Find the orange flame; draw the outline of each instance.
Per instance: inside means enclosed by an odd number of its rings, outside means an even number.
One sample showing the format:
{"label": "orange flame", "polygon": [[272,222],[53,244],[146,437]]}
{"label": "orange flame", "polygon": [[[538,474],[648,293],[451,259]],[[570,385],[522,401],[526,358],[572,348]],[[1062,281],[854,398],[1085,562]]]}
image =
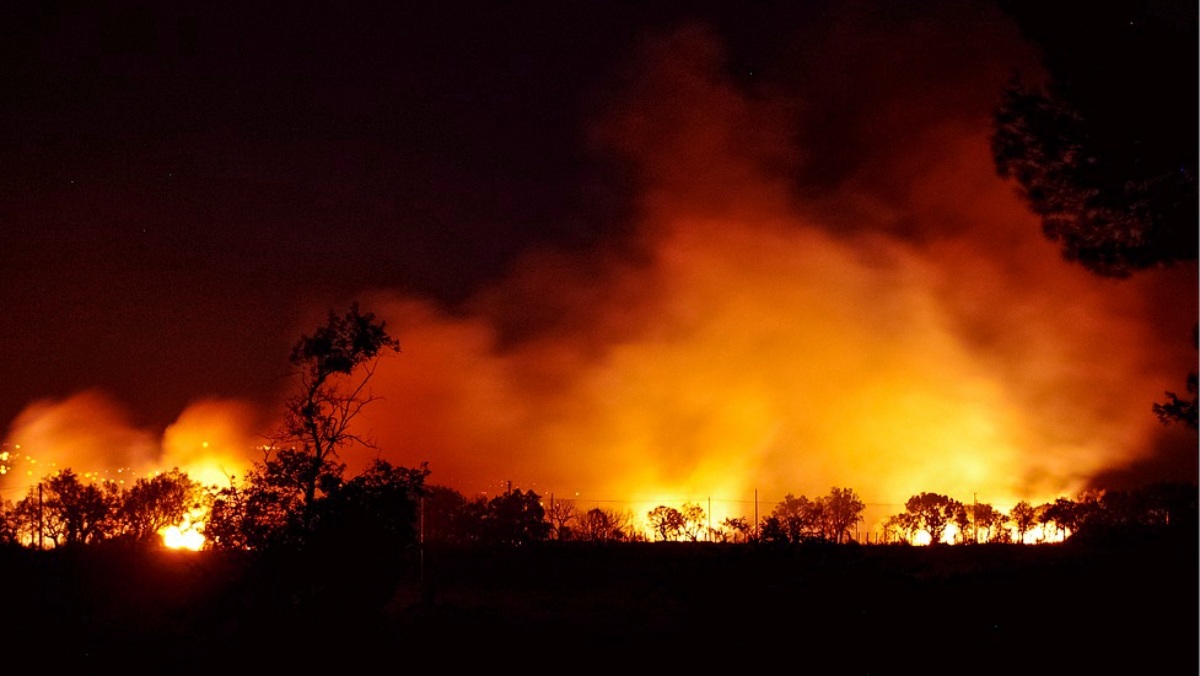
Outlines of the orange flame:
{"label": "orange flame", "polygon": [[[518,263],[507,278],[452,311],[411,295],[382,289],[362,303],[387,319],[404,352],[380,364],[371,388],[377,397],[357,422],[387,460],[411,467],[428,460],[433,481],[472,494],[514,481],[543,495],[574,495],[580,503],[620,501],[639,517],[659,502],[711,504],[712,517],[764,515],[787,493],[820,496],[832,486],[852,487],[868,504],[867,529],[921,491],[978,496],[995,505],[1075,495],[1100,475],[1158,457],[1165,448],[1184,448],[1194,464],[1194,436],[1160,427],[1149,408],[1196,361],[1185,339],[1196,314],[1195,269],[1151,273],[1119,283],[1101,280],[1061,260],[1010,187],[996,178],[988,149],[989,111],[1011,62],[984,51],[963,80],[890,81],[886,99],[855,124],[872,146],[872,162],[804,191],[790,179],[804,161],[788,149],[821,132],[794,126],[796,107],[727,82],[720,47],[706,32],[690,29],[647,46],[625,101],[594,127],[596,142],[637,164],[640,196],[638,222],[631,237],[584,252],[537,251]],[[157,442],[94,392],[56,402],[38,402],[21,415],[8,436],[52,463],[146,468],[176,465],[209,482],[226,480],[253,461],[255,414],[230,402],[204,402],[186,410]],[[927,124],[918,115],[914,97],[943,113]],[[354,470],[376,454],[359,450],[344,458]],[[896,44],[896,54],[921,54],[926,45]],[[1164,311],[1157,298],[1174,298],[1183,308]]]}

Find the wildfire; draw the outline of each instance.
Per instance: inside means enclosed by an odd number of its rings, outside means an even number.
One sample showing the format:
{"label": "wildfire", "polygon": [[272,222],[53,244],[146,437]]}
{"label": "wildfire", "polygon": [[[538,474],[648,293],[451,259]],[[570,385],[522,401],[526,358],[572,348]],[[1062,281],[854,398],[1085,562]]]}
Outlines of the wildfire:
{"label": "wildfire", "polygon": [[205,541],[203,520],[205,516],[203,510],[198,509],[190,512],[185,518],[184,522],[178,525],[169,526],[159,531],[164,546],[168,548],[198,551],[202,549]]}
{"label": "wildfire", "polygon": [[[713,497],[715,522],[728,504],[761,495],[822,494],[834,485],[854,487],[872,505],[900,505],[918,491],[988,495],[995,504],[1039,503],[1083,491],[1094,477],[1156,454],[1165,434],[1148,407],[1186,367],[1165,368],[1161,354],[1177,353],[1155,334],[1138,281],[1106,286],[1061,261],[1015,193],[994,175],[985,123],[963,122],[912,136],[913,146],[889,147],[873,167],[896,181],[886,197],[858,184],[801,200],[772,168],[792,129],[720,78],[719,48],[690,32],[650,50],[630,103],[596,126],[597,135],[639,166],[638,225],[625,246],[580,252],[538,252],[518,262],[509,276],[454,314],[407,294],[381,293],[368,300],[402,340],[403,354],[380,364],[372,385],[379,404],[365,408],[360,421],[389,460],[405,465],[429,460],[437,481],[473,494],[486,477],[509,476],[539,485],[640,505],[659,496]],[[864,529],[896,509],[873,506]],[[897,223],[921,233],[904,237]]]}
{"label": "wildfire", "polygon": [[[380,363],[371,385],[373,401],[356,421],[388,460],[407,467],[429,461],[434,481],[474,495],[485,477],[510,476],[543,487],[571,487],[599,500],[629,505],[638,520],[659,502],[678,507],[692,496],[718,524],[728,517],[753,517],[754,496],[821,495],[832,486],[852,486],[870,505],[863,528],[868,531],[917,491],[989,495],[995,504],[1040,503],[1078,493],[1106,472],[1136,466],[1178,440],[1162,430],[1148,408],[1194,361],[1194,353],[1175,351],[1147,299],[1169,285],[1162,278],[1105,285],[1060,259],[1014,191],[996,177],[989,153],[987,113],[1004,80],[938,83],[920,90],[952,92],[961,115],[921,127],[904,116],[910,105],[882,105],[861,132],[878,145],[868,165],[802,191],[779,168],[794,166],[795,120],[727,82],[719,46],[707,34],[687,31],[647,48],[627,101],[594,125],[596,141],[636,166],[636,220],[623,240],[581,252],[539,251],[515,262],[509,275],[451,312],[426,299],[387,290],[365,299],[399,336],[404,353]],[[247,469],[263,422],[259,413],[234,401],[201,401],[189,407],[161,434],[136,427],[119,405],[97,391],[32,404],[15,420],[8,437],[35,447],[44,464],[3,460],[2,479],[34,481],[56,467],[123,466],[119,481],[176,466],[206,484],[224,484]],[[196,542],[203,532],[198,524],[170,533],[171,542]],[[1030,532],[1025,541],[1050,541],[1059,535]],[[1183,337],[1195,314],[1180,312]],[[353,472],[364,455],[345,458]]]}

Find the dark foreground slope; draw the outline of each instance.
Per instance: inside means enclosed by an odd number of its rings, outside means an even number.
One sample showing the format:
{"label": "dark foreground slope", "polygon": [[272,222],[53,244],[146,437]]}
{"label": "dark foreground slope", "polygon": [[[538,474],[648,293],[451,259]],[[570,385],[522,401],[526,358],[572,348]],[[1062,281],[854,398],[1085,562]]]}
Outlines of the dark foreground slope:
{"label": "dark foreground slope", "polygon": [[1198,666],[1197,548],[1194,537],[1030,547],[991,545],[942,547],[818,545],[776,550],[738,545],[641,543],[594,547],[552,545],[506,549],[429,549],[419,556],[392,559],[377,552],[342,552],[320,557],[278,557],[102,548],[65,552],[6,551],[1,574],[5,583],[4,643],[12,655],[34,656],[60,673],[113,667],[130,673],[275,672],[286,669],[397,673],[429,668],[543,671],[690,669],[699,674],[746,670],[852,674],[1044,674],[1099,673],[1196,674]]}

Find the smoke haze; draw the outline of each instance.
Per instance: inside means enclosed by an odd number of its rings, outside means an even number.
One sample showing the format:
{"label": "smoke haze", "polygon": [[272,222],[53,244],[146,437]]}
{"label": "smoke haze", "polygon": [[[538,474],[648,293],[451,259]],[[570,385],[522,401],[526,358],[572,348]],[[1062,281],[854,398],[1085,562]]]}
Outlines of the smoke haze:
{"label": "smoke haze", "polygon": [[[375,285],[311,302],[292,335],[308,332],[335,303],[354,298],[386,320],[403,352],[381,362],[372,382],[374,401],[357,421],[376,449],[353,449],[344,459],[357,468],[376,455],[409,467],[428,461],[434,482],[472,494],[501,492],[508,484],[582,502],[620,501],[641,514],[656,504],[713,499],[714,516],[749,515],[747,503],[762,495],[767,510],[786,494],[824,495],[832,486],[851,487],[881,514],[894,513],[916,491],[934,491],[1004,506],[1074,494],[1095,483],[1195,477],[1195,434],[1160,425],[1149,408],[1169,389],[1180,391],[1196,356],[1188,337],[1197,312],[1194,267],[1145,274],[1126,281],[1102,280],[1060,259],[1010,185],[997,178],[988,149],[991,109],[1013,68],[1031,68],[1037,56],[989,12],[905,17],[900,30],[849,4],[820,27],[804,32],[782,60],[754,74],[733,68],[720,35],[699,23],[647,36],[613,79],[602,108],[587,125],[596,153],[626,172],[631,223],[587,247],[532,247],[500,278],[454,306],[401,288]],[[233,398],[199,399],[161,433],[139,428],[112,398],[92,390],[62,399],[30,403],[10,428],[7,442],[58,466],[209,467],[206,483],[245,472],[277,410]]]}

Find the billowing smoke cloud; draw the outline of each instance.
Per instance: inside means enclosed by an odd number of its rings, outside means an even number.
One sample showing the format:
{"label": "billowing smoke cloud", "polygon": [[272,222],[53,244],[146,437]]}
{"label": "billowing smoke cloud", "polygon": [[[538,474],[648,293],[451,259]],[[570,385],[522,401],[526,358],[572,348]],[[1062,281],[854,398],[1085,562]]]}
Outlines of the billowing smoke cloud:
{"label": "billowing smoke cloud", "polygon": [[29,405],[12,423],[3,449],[8,453],[0,483],[4,499],[19,500],[40,480],[66,468],[85,478],[115,481],[126,487],[154,472],[177,468],[206,485],[224,487],[248,470],[265,440],[258,432],[264,423],[264,414],[246,403],[230,400],[203,400],[190,405],[162,434],[137,426],[128,410],[104,392],[90,390],[59,400],[42,400]]}
{"label": "billowing smoke cloud", "polygon": [[265,421],[264,414],[245,402],[213,399],[195,402],[182,412],[175,422],[165,429],[161,442],[162,454],[158,464],[164,468],[178,468],[188,473],[190,477],[206,485],[227,486],[243,478],[254,460],[261,460],[262,454],[254,452],[270,442],[262,432]]}
{"label": "billowing smoke cloud", "polygon": [[[594,124],[595,142],[637,170],[637,221],[630,234],[589,251],[541,250],[524,257],[505,280],[452,310],[399,291],[385,290],[360,298],[400,338],[402,354],[382,361],[372,382],[374,400],[356,422],[377,448],[346,451],[352,470],[376,455],[409,467],[428,461],[433,481],[471,494],[513,487],[643,514],[654,505],[706,501],[714,516],[752,516],[756,496],[765,512],[787,493],[821,496],[833,486],[852,487],[871,505],[868,521],[893,513],[916,491],[934,491],[1002,506],[1075,494],[1098,477],[1174,454],[1181,478],[1195,475],[1194,435],[1158,425],[1149,409],[1196,361],[1187,337],[1196,313],[1194,270],[1151,273],[1123,282],[1099,279],[1061,260],[1013,190],[996,177],[988,152],[989,113],[1012,64],[1030,60],[1025,50],[1002,51],[1014,38],[957,24],[950,31],[916,21],[912,31],[879,36],[862,24],[808,44],[809,68],[795,78],[797,91],[758,90],[729,79],[719,39],[695,26],[647,43],[625,81],[625,98]],[[104,457],[112,465],[211,466],[224,477],[257,457],[259,418],[247,406],[222,401],[202,402],[184,412],[159,440],[134,428],[111,402],[89,393],[63,402],[32,405],[8,435],[73,466]]]}
{"label": "billowing smoke cloud", "polygon": [[5,449],[9,456],[6,466],[4,488],[21,489],[34,484],[44,476],[69,468],[80,475],[120,481],[153,467],[157,461],[158,451],[155,437],[134,425],[129,412],[102,392],[92,390],[79,393],[61,400],[45,400],[32,403],[13,421]]}
{"label": "billowing smoke cloud", "polygon": [[1180,382],[1191,360],[1186,339],[1196,304],[1185,292],[1168,331],[1155,322],[1152,287],[1187,283],[1187,274],[1122,282],[1103,281],[1062,261],[1013,191],[996,177],[988,152],[988,113],[1006,73],[987,62],[971,93],[956,89],[950,98],[972,106],[920,126],[912,112],[894,115],[883,98],[872,134],[884,140],[880,119],[896,123],[877,155],[823,195],[795,184],[795,107],[749,95],[723,78],[720,44],[703,29],[687,29],[648,46],[626,103],[597,127],[597,138],[639,167],[640,217],[634,240],[582,254],[544,251],[528,257],[505,284],[480,295],[467,313],[450,314],[414,299],[382,294],[371,301],[399,335],[404,353],[380,367],[374,389],[384,398],[363,416],[387,456],[407,464],[429,460],[435,481],[471,491],[499,492],[508,483],[585,502],[619,501],[641,514],[655,504],[712,499],[712,512],[748,516],[754,495],[766,496],[766,509],[786,493],[822,495],[832,486],[851,486],[881,513],[895,512],[910,495],[925,489],[1006,506],[1076,493],[1103,471],[1155,455],[1164,443],[1195,444],[1187,435],[1164,430],[1149,411],[1167,383]]}

